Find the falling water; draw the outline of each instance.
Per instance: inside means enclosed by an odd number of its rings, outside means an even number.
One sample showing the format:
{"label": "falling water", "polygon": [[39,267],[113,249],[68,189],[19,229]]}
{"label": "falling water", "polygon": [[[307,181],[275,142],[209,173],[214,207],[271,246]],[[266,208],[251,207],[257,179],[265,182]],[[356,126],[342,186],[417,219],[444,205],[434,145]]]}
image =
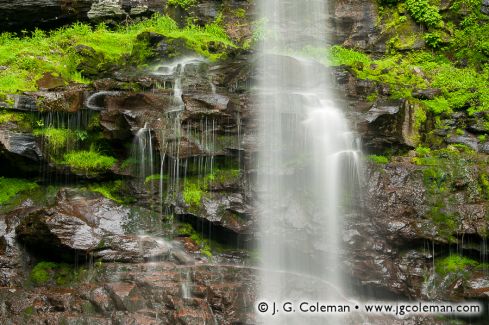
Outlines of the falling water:
{"label": "falling water", "polygon": [[132,149],[132,154],[133,158],[137,161],[136,168],[136,173],[135,173],[140,180],[144,181],[146,177],[154,174],[154,157],[153,146],[152,131],[149,127],[147,123],[145,123],[144,127],[138,130],[134,139]]}
{"label": "falling water", "polygon": [[[261,13],[268,21],[269,39],[262,45],[259,63],[259,72],[258,98],[261,109],[259,138],[258,181],[259,194],[257,206],[260,216],[260,227],[261,281],[259,297],[263,301],[282,303],[286,301],[319,301],[343,305],[346,301],[343,294],[346,288],[341,268],[341,250],[342,222],[354,200],[353,192],[358,185],[360,151],[342,111],[334,102],[327,71],[320,63],[283,53],[302,53],[306,47],[326,47],[327,0],[262,0]],[[341,324],[341,319],[330,316],[309,319],[303,314],[269,316],[264,323],[309,324]]]}

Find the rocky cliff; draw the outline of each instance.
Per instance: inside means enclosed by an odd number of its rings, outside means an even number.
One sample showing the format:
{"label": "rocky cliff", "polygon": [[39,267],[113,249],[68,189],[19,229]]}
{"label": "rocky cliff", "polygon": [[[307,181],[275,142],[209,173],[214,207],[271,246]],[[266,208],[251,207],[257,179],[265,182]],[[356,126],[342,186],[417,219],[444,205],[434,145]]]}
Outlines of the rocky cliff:
{"label": "rocky cliff", "polygon": [[[75,33],[48,54],[39,56],[41,63],[69,47],[75,58],[71,75],[57,67],[47,71],[35,70],[18,89],[1,88],[0,142],[1,180],[29,177],[30,184],[2,201],[0,220],[0,318],[3,324],[77,322],[81,319],[91,324],[253,323],[255,272],[254,234],[256,219],[253,203],[255,198],[256,114],[252,85],[258,76],[254,68],[253,47],[260,37],[250,31],[261,26],[252,13],[252,1],[196,1],[185,7],[158,1],[0,1],[0,20],[4,29],[56,26],[76,20],[136,22],[157,11],[174,17],[171,31],[152,26],[124,39],[118,30],[108,38],[130,42],[130,49],[122,53],[105,48],[96,41],[84,39]],[[488,51],[484,39],[488,18],[487,2],[443,1],[428,8],[432,18],[421,16],[404,1],[336,1],[330,2],[332,41],[338,46],[306,53],[327,66],[317,65],[333,78],[338,99],[363,144],[366,156],[362,196],[356,202],[357,212],[346,217],[344,268],[360,292],[379,298],[460,300],[471,298],[487,303],[489,280],[487,265],[488,206],[487,73]],[[29,74],[29,53],[16,66],[7,60],[0,68],[0,77],[8,76],[9,71]],[[187,23],[200,32],[207,24],[221,29],[190,36],[180,27]],[[430,324],[445,321],[418,318],[416,322]],[[376,319],[376,324],[396,322],[391,319]],[[479,38],[466,43],[469,34]],[[300,170],[300,160],[290,170]]]}

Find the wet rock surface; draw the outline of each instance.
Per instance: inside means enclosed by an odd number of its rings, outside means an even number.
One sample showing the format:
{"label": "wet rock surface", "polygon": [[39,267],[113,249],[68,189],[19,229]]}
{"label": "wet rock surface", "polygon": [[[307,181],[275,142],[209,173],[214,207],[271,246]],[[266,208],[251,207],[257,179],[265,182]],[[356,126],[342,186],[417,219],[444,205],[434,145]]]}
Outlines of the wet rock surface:
{"label": "wet rock surface", "polygon": [[120,206],[98,194],[82,192],[76,190],[64,189],[59,192],[54,207],[35,211],[27,215],[16,228],[17,239],[29,249],[43,256],[57,256],[71,260],[75,254],[82,255],[91,255],[104,261],[134,262],[158,258],[163,259],[169,258],[171,253],[171,244],[148,237],[126,234],[125,228],[129,222],[131,211],[127,208]]}

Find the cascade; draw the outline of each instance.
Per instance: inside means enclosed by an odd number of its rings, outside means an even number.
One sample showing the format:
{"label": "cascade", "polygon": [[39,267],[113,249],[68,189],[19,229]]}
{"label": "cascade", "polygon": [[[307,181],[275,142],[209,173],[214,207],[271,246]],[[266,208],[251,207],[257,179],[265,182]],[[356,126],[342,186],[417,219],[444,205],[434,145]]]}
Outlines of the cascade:
{"label": "cascade", "polygon": [[[336,304],[345,303],[344,294],[348,287],[341,268],[341,242],[343,221],[352,205],[358,185],[361,152],[355,136],[351,131],[344,114],[335,102],[326,68],[316,62],[291,53],[301,53],[305,47],[318,47],[326,45],[327,1],[321,0],[289,1],[277,0],[261,1],[261,13],[267,20],[271,38],[262,44],[259,60],[258,102],[260,107],[258,174],[258,194],[257,205],[260,220],[259,245],[261,266],[259,300],[280,303],[286,301],[322,301]],[[304,314],[293,316],[289,315],[268,317],[264,323],[309,324],[325,324],[325,317],[307,318]],[[341,324],[341,319],[327,315],[328,324]]]}

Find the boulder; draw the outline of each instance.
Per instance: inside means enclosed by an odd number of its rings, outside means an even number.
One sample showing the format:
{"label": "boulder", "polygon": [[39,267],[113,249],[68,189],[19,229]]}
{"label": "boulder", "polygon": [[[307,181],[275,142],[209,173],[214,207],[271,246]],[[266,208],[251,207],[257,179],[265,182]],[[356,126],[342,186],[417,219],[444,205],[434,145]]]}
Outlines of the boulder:
{"label": "boulder", "polygon": [[166,2],[150,0],[40,0],[31,0],[19,1],[1,0],[0,3],[2,10],[0,14],[0,25],[3,31],[8,30],[32,29],[35,27],[46,27],[50,28],[57,27],[76,21],[85,21],[92,20],[99,21],[103,19],[119,19],[144,15],[148,16],[163,9]]}
{"label": "boulder", "polygon": [[107,261],[115,261],[134,262],[157,258],[170,258],[171,245],[161,240],[130,234],[125,234],[124,226],[129,220],[130,210],[115,203],[98,194],[68,189],[63,189],[58,193],[56,204],[51,208],[41,209],[26,216],[16,228],[17,238],[32,251],[41,256],[71,261],[75,254],[93,255]]}

